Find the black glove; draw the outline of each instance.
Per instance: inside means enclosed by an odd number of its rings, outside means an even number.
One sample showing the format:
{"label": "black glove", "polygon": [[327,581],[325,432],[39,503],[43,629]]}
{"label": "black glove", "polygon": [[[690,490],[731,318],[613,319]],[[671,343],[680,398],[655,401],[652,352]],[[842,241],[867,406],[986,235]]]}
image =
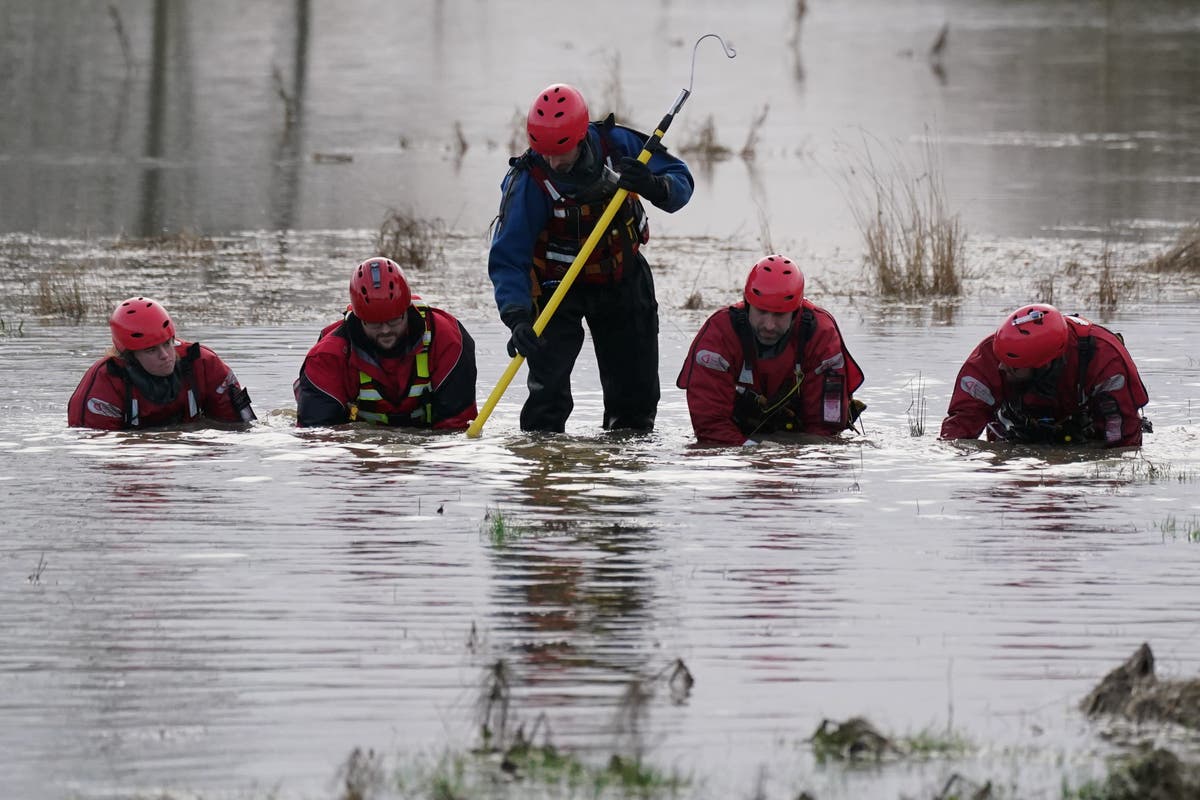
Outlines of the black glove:
{"label": "black glove", "polygon": [[511,330],[511,336],[507,344],[507,352],[510,357],[514,357],[519,353],[531,362],[537,359],[543,352],[545,348],[545,342],[534,332],[532,323],[533,319],[531,312],[527,309],[519,308],[510,308],[501,314],[502,321]]}
{"label": "black glove", "polygon": [[647,165],[632,157],[623,157],[618,161],[619,178],[618,183],[619,187],[635,193],[655,205],[661,205],[667,201],[669,193],[667,179],[653,174]]}

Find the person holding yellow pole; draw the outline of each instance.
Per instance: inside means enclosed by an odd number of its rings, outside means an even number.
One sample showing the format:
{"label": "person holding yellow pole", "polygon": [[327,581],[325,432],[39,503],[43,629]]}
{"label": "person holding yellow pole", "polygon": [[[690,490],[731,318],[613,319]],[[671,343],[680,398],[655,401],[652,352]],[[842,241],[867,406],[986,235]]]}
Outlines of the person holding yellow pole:
{"label": "person holding yellow pole", "polygon": [[[650,268],[640,249],[649,239],[649,227],[642,199],[667,212],[676,212],[690,200],[695,185],[688,166],[658,143],[648,160],[638,158],[647,136],[615,123],[612,115],[600,122],[590,121],[586,100],[575,87],[554,83],[535,96],[527,118],[528,151],[510,161],[510,169],[502,182],[502,198],[493,229],[488,269],[501,319],[510,330],[509,356],[521,355],[529,362],[528,391],[520,419],[521,430],[562,432],[573,408],[570,379],[584,340],[583,321],[587,323],[596,353],[604,399],[603,428],[648,431],[653,428],[659,399],[657,302]],[[586,258],[577,279],[539,336],[533,329],[541,305],[561,282],[619,189],[629,193]]]}

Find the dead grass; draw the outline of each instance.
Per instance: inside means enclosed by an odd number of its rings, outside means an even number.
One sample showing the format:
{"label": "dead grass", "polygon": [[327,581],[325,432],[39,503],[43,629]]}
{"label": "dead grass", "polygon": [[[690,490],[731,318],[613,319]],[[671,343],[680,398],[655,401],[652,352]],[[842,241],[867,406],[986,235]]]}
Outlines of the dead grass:
{"label": "dead grass", "polygon": [[[950,214],[946,208],[944,187],[937,154],[932,143],[925,144],[919,165],[909,164],[896,149],[883,148],[877,140],[873,144],[864,139],[862,151],[852,156],[846,194],[865,246],[865,262],[872,272],[877,291],[885,299],[912,300],[936,296],[961,296],[966,235],[958,216]],[[884,149],[885,161],[877,161],[872,148]]]}
{"label": "dead grass", "polygon": [[631,119],[633,111],[626,103],[622,82],[620,78],[621,66],[621,57],[620,52],[616,50],[608,59],[606,78],[601,90],[598,108],[608,110],[594,118],[603,119],[607,113],[612,113],[618,122]]}
{"label": "dead grass", "polygon": [[910,403],[905,412],[908,422],[911,437],[922,437],[926,430],[927,400],[925,393],[925,385],[922,373],[918,372],[915,378],[909,381],[908,387],[910,391]]}
{"label": "dead grass", "polygon": [[763,108],[760,114],[753,119],[747,135],[747,139],[739,155],[744,160],[750,161],[756,158],[759,134],[765,123],[769,110],[769,104],[764,104]]}
{"label": "dead grass", "polygon": [[1155,257],[1143,266],[1153,272],[1186,272],[1194,274],[1200,274],[1200,221],[1185,230],[1179,237],[1176,243],[1167,252]]}
{"label": "dead grass", "polygon": [[81,322],[87,315],[89,302],[79,274],[72,270],[59,268],[38,277],[38,291],[36,299],[36,310],[41,315],[69,320],[75,322]]}
{"label": "dead grass", "polygon": [[423,270],[428,267],[445,265],[444,237],[446,233],[444,223],[440,220],[423,220],[416,217],[410,212],[389,209],[381,225],[376,241],[376,252],[380,255],[391,259],[405,269]]}
{"label": "dead grass", "polygon": [[527,130],[526,126],[527,120],[527,113],[515,107],[509,123],[509,132],[508,151],[516,154],[523,153],[528,147]]}
{"label": "dead grass", "polygon": [[732,150],[718,141],[715,124],[714,117],[710,114],[705,123],[693,137],[685,139],[678,148],[680,155],[696,159],[702,162],[709,163],[726,160],[732,156]]}
{"label": "dead grass", "polygon": [[217,245],[211,237],[186,229],[181,231],[150,237],[132,237],[122,234],[111,244],[112,249],[128,249],[162,251],[185,253],[209,252],[217,249]]}
{"label": "dead grass", "polygon": [[1097,305],[1103,315],[1110,314],[1116,310],[1118,303],[1118,285],[1113,273],[1113,255],[1111,249],[1106,246],[1102,252],[1096,299]]}

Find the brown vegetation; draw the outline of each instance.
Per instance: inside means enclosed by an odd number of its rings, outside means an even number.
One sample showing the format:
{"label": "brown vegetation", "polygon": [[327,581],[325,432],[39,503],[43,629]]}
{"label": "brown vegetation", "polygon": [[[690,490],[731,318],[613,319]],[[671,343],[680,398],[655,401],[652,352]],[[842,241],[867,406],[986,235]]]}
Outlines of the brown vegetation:
{"label": "brown vegetation", "polygon": [[112,245],[112,249],[130,249],[164,251],[184,253],[191,253],[212,251],[216,249],[217,245],[211,237],[185,229],[177,232],[164,233],[158,236],[142,237],[131,237],[124,234],[120,235]]}
{"label": "brown vegetation", "polygon": [[376,253],[393,260],[403,268],[422,269],[443,264],[445,255],[443,240],[445,227],[441,220],[421,220],[409,212],[389,209],[381,225],[376,242]]}
{"label": "brown vegetation", "polygon": [[912,300],[935,296],[959,296],[962,291],[963,264],[966,235],[958,216],[948,213],[940,168],[932,144],[925,146],[922,166],[911,168],[896,152],[890,153],[888,165],[877,164],[868,143],[852,165],[848,184],[851,208],[866,247],[865,260],[873,275],[878,292],[885,299]]}
{"label": "brown vegetation", "polygon": [[87,315],[88,303],[78,274],[68,271],[54,271],[39,276],[36,306],[38,313],[46,316],[63,318],[75,322],[81,322]]}
{"label": "brown vegetation", "polygon": [[1171,722],[1200,731],[1200,679],[1181,681],[1163,681],[1156,678],[1153,654],[1148,644],[1143,643],[1125,663],[1109,672],[1081,703],[1081,709],[1089,716],[1104,714],[1120,716],[1139,722],[1148,721]]}
{"label": "brown vegetation", "polygon": [[1156,272],[1187,272],[1200,275],[1200,222],[1184,231],[1173,246],[1165,253],[1150,260],[1145,266],[1149,269]]}
{"label": "brown vegetation", "polygon": [[678,152],[683,156],[692,157],[704,163],[709,163],[726,160],[732,156],[732,150],[720,143],[717,138],[714,117],[710,114],[704,124],[693,138],[686,139],[678,148]]}

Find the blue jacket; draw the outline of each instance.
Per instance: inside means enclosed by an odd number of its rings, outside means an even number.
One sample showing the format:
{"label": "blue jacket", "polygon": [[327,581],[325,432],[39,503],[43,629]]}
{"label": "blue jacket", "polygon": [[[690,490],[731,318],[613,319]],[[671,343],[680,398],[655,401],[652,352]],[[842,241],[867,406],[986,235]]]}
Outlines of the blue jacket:
{"label": "blue jacket", "polygon": [[[531,260],[536,239],[547,224],[553,205],[551,197],[533,181],[528,169],[512,169],[503,179],[501,189],[505,199],[494,225],[488,268],[494,286],[495,300],[501,314],[512,308],[528,309],[532,308]],[[679,210],[690,200],[694,187],[692,175],[684,161],[659,150],[647,163],[653,173],[667,179],[668,195],[666,202],[659,207],[668,212]],[[631,129],[615,126],[608,131],[610,156],[614,163],[624,156],[636,157],[642,150],[645,139]],[[603,153],[600,126],[591,122],[588,133],[588,145],[594,153]],[[552,182],[561,193],[571,195],[576,187],[570,183],[556,179]],[[537,153],[529,154],[548,172],[553,173]]]}

